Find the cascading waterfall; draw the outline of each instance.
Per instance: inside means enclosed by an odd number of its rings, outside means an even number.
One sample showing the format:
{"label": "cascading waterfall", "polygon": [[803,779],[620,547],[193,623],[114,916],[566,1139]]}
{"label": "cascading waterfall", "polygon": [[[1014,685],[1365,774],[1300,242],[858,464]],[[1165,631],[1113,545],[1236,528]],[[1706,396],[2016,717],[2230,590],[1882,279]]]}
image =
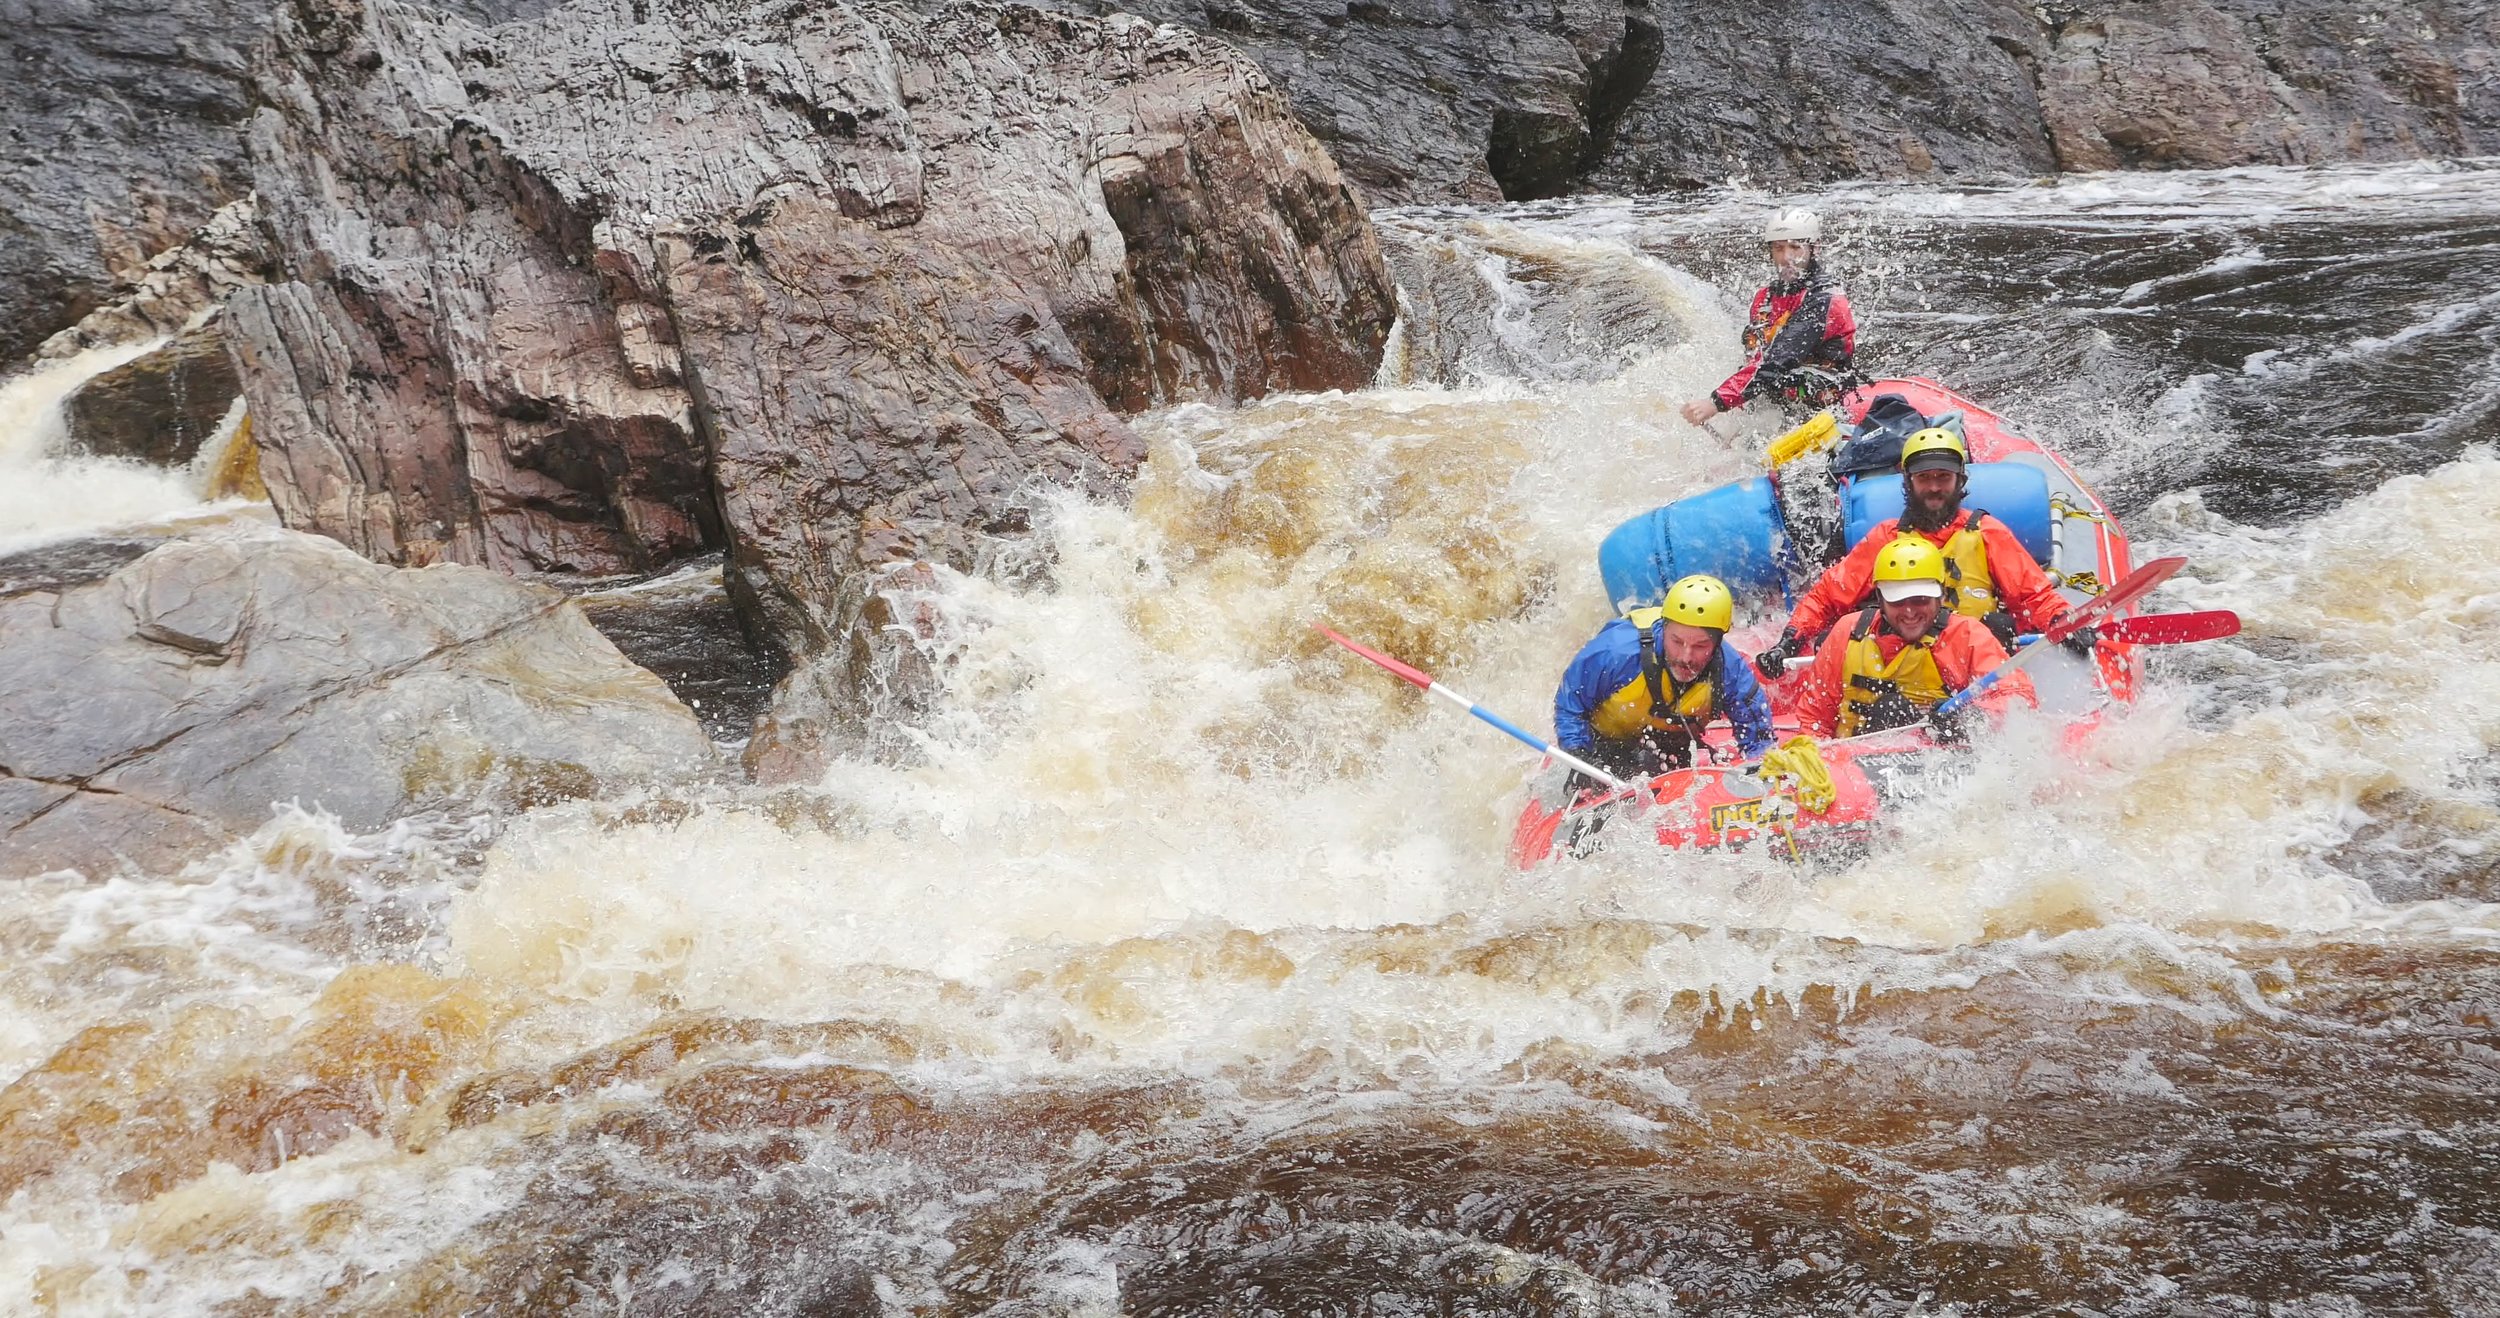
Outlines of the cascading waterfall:
{"label": "cascading waterfall", "polygon": [[177,469],[68,451],[64,402],[81,384],[163,346],[161,339],[90,349],[0,382],[0,555],[98,533],[195,515],[213,500],[229,504],[216,512],[229,514],[240,511],[221,482],[220,468],[242,431],[240,403],[187,467]]}

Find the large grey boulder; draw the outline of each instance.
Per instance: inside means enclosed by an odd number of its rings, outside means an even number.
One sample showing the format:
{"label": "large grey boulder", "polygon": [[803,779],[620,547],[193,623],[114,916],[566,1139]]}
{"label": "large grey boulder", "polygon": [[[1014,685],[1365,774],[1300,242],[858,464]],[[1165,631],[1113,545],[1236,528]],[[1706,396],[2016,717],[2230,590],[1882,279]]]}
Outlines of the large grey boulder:
{"label": "large grey boulder", "polygon": [[825,649],[847,632],[845,581],[862,569],[913,558],[969,567],[979,538],[1018,531],[1033,487],[1119,477],[1143,455],[1120,414],[1157,404],[1358,385],[1370,377],[1393,316],[1393,287],[1364,215],[1330,161],[1258,68],[1221,44],[1131,18],[1096,20],[975,2],[916,12],[877,4],[592,0],[489,32],[391,0],[300,0],[283,20],[252,137],[264,218],[278,241],[281,281],[237,295],[230,318],[271,493],[284,518],[390,562],[444,558],[505,569],[630,570],[725,540],[729,587],[756,634],[796,654]]}
{"label": "large grey boulder", "polygon": [[430,804],[498,798],[526,805],[707,767],[713,752],[694,718],[653,675],[627,662],[559,592],[457,564],[394,571],[318,537],[257,528],[168,543],[98,581],[0,598],[0,878],[54,869],[163,868],[266,821],[274,803],[294,801],[332,811],[350,828],[368,830]]}

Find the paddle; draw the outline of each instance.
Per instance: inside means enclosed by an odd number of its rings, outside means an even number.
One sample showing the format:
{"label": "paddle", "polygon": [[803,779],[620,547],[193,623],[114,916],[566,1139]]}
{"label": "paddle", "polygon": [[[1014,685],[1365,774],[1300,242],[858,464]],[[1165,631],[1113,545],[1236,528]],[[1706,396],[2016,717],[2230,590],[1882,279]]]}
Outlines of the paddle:
{"label": "paddle", "polygon": [[2041,633],[2041,642],[2026,647],[1962,691],[1950,697],[1936,707],[1931,717],[1947,716],[1963,708],[1997,684],[2005,674],[2016,671],[2052,645],[2132,604],[2178,571],[2187,561],[2182,557],[2165,557],[2146,563],[2094,599],[2061,615]]}
{"label": "paddle", "polygon": [[2118,619],[2099,624],[2097,630],[2101,637],[2127,643],[2149,645],[2183,644],[2224,638],[2240,633],[2242,620],[2228,609],[2196,612],[2149,615]]}
{"label": "paddle", "polygon": [[[2229,637],[2241,631],[2241,622],[2235,613],[2225,610],[2149,615],[2112,620],[2098,624],[2097,631],[2100,638],[2131,644],[2148,645],[2184,644]],[[2038,632],[2017,637],[2017,646],[2028,646],[2043,639]]]}
{"label": "paddle", "polygon": [[1829,446],[1839,435],[1839,420],[1834,412],[1824,411],[1772,442],[1765,451],[1765,466],[1775,469],[1807,453]]}
{"label": "paddle", "polygon": [[1429,693],[1454,702],[1479,719],[1616,791],[1631,791],[1631,785],[1538,738],[1466,697],[1438,683],[1427,674],[1387,655],[1359,644],[1323,625],[1314,623],[1313,628],[1336,644],[1364,658]]}

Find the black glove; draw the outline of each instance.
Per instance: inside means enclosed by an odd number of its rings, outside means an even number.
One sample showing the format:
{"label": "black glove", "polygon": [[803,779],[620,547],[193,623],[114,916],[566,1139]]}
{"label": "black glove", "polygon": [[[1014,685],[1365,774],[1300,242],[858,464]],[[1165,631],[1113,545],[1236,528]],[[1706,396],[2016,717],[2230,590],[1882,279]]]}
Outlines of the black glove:
{"label": "black glove", "polygon": [[1781,637],[1769,648],[1754,656],[1755,665],[1765,678],[1778,679],[1783,675],[1787,662],[1801,652],[1802,646],[1799,637],[1792,631],[1783,631]]}
{"label": "black glove", "polygon": [[2093,626],[2085,626],[2063,638],[2060,643],[2072,652],[2087,658],[2093,657],[2099,639],[2097,628]]}
{"label": "black glove", "polygon": [[1937,743],[1944,745],[1964,745],[1969,741],[1975,706],[1967,705],[1948,714],[1943,712],[1944,706],[1940,704],[1928,712],[1924,719]]}

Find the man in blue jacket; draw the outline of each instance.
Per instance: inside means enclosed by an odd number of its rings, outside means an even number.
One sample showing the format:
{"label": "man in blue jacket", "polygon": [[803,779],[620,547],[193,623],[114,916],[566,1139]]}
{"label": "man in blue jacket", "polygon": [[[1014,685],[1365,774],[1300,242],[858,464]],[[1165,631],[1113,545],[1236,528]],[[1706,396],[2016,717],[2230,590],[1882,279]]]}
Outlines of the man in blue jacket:
{"label": "man in blue jacket", "polygon": [[1742,757],[1752,759],[1773,747],[1775,739],[1769,702],[1747,661],[1723,639],[1733,620],[1733,597],[1717,578],[1695,575],[1676,581],[1659,609],[1638,609],[1607,624],[1570,662],[1556,695],[1555,722],[1559,746],[1621,777],[1644,777],[1693,764],[1704,727],[1715,717],[1728,719]]}

